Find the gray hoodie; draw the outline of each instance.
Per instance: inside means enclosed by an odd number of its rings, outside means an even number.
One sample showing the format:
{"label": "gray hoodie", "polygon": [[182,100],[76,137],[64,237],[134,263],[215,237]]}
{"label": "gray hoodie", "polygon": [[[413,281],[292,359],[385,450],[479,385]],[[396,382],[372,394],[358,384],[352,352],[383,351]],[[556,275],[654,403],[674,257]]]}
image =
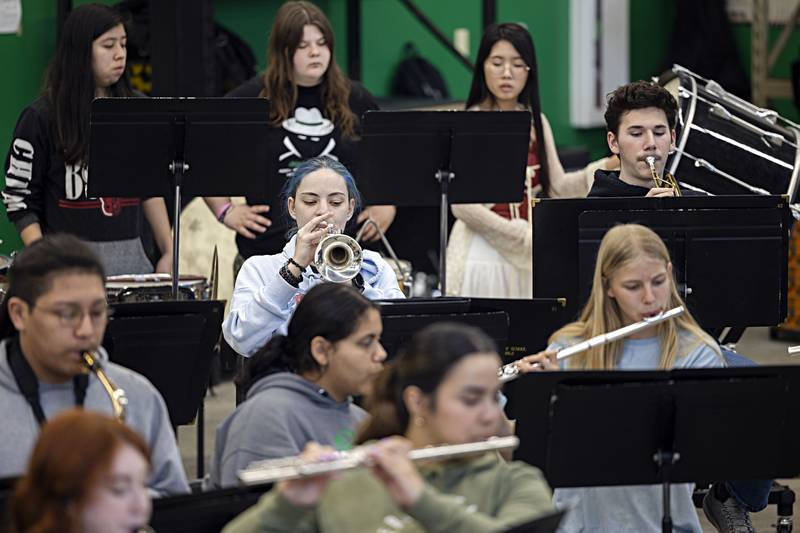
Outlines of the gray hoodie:
{"label": "gray hoodie", "polygon": [[210,483],[212,487],[229,487],[237,484],[237,471],[258,460],[291,456],[299,454],[308,442],[313,441],[342,450],[351,448],[357,426],[367,414],[349,399],[341,402],[336,401],[317,385],[293,373],[281,372],[262,377],[252,385],[248,392],[246,401],[239,405],[217,428],[215,451],[211,466]]}
{"label": "gray hoodie", "polygon": [[[137,373],[108,361],[108,355],[101,347],[98,352],[107,375],[118,387],[124,390],[129,402],[126,423],[143,438],[151,450],[152,474],[149,485],[158,495],[189,493],[189,488],[164,401],[158,392],[148,380]],[[20,476],[26,470],[28,460],[39,434],[39,426],[32,409],[19,390],[8,363],[6,348],[8,340],[0,342],[0,420],[4,426],[0,433],[0,478]],[[75,406],[75,400],[72,380],[62,384],[39,383],[40,402],[46,418],[51,419],[61,411]],[[113,412],[109,398],[101,384],[94,376],[90,375],[83,408],[113,416]]]}

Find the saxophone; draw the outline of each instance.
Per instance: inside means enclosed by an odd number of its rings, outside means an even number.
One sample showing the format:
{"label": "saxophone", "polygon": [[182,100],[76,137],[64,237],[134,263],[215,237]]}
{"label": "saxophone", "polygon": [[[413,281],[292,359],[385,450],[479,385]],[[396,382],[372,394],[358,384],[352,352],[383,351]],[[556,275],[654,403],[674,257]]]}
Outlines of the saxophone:
{"label": "saxophone", "polygon": [[124,422],[127,412],[128,400],[123,389],[116,386],[108,377],[100,363],[99,358],[95,352],[86,351],[82,353],[83,363],[87,372],[92,372],[100,382],[108,395],[112,405],[114,416],[119,422]]}

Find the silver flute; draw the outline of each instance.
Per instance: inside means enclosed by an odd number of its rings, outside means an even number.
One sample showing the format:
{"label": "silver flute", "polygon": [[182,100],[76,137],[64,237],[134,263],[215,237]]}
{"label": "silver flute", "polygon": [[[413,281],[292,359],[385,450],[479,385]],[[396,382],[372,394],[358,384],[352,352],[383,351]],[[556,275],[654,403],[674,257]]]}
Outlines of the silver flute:
{"label": "silver flute", "polygon": [[[684,306],[679,306],[653,316],[615,330],[591,338],[562,349],[558,351],[556,357],[559,361],[597,346],[612,342],[631,335],[654,325],[682,314],[685,310]],[[519,368],[516,362],[502,366],[498,372],[498,378],[503,383],[509,382],[519,377],[521,373]]]}
{"label": "silver flute", "polygon": [[[348,451],[334,452],[320,461],[308,461],[299,456],[265,460],[252,463],[245,469],[238,472],[240,483],[244,485],[253,485],[277,482],[283,480],[307,477],[368,466],[372,464],[369,454],[369,446],[360,446]],[[407,454],[410,461],[443,460],[492,451],[512,450],[518,447],[519,439],[514,435],[504,437],[493,437],[488,440],[462,444],[434,446],[412,450]]]}

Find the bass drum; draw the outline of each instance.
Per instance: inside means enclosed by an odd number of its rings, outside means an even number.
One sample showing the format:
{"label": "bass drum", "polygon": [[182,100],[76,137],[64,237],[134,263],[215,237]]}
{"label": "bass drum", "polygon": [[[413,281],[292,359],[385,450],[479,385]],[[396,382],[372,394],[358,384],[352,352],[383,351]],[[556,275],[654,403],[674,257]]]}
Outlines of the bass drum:
{"label": "bass drum", "polygon": [[774,111],[760,108],[727,92],[718,83],[703,78],[676,64],[671,70],[663,74],[657,81],[674,95],[680,107],[676,127],[676,150],[668,162],[667,169],[683,186],[716,195],[767,194],[788,194],[792,204],[798,203],[798,170],[800,166],[800,152],[798,146],[800,126],[781,117]]}

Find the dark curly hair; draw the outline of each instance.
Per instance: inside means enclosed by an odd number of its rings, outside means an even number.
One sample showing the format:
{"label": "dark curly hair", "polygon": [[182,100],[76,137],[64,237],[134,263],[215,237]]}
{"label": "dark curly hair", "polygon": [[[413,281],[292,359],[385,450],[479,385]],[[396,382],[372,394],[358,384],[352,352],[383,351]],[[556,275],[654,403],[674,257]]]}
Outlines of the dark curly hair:
{"label": "dark curly hair", "polygon": [[622,86],[607,95],[607,107],[604,116],[607,130],[617,136],[619,127],[623,114],[631,110],[654,107],[663,110],[671,130],[675,128],[678,108],[675,98],[663,87],[653,82],[639,80]]}

